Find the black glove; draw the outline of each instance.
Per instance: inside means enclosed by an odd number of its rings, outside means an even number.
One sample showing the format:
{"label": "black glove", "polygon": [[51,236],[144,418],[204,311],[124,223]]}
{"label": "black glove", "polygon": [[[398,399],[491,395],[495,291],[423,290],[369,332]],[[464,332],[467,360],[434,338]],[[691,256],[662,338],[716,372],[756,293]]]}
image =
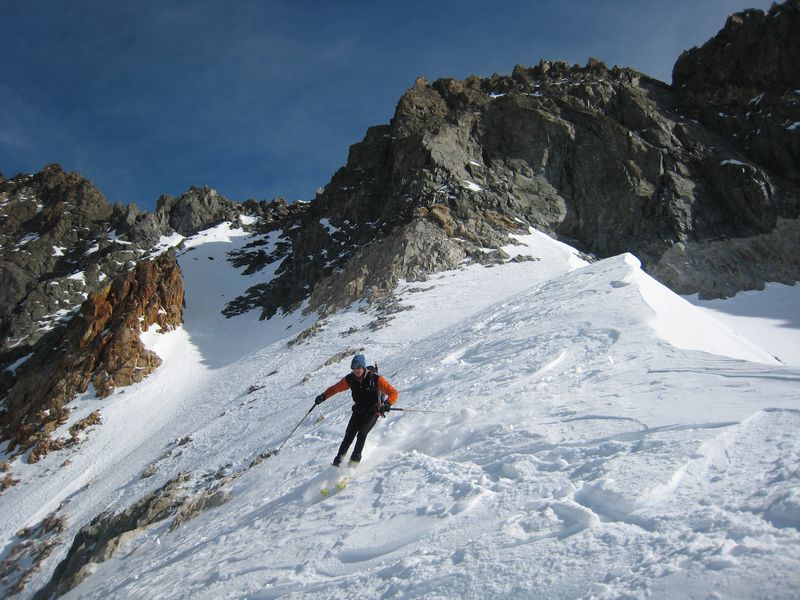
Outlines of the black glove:
{"label": "black glove", "polygon": [[388,400],[389,399],[384,399],[380,405],[379,412],[381,416],[385,417],[385,413],[389,412],[391,406]]}
{"label": "black glove", "polygon": [[320,394],[314,399],[315,405],[319,405],[320,404],[326,400],[326,398],[324,394]]}

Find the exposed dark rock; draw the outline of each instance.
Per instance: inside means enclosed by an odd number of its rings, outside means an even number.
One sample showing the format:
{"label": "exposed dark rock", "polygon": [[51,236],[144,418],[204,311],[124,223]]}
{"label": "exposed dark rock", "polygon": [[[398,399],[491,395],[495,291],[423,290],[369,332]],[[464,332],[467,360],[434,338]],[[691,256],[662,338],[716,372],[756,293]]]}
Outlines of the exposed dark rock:
{"label": "exposed dark rock", "polygon": [[[630,69],[611,68],[594,58],[585,66],[543,61],[533,67],[516,66],[511,76],[471,77],[463,81],[418,79],[400,100],[391,124],[369,128],[363,141],[351,147],[348,160],[285,235],[281,251],[262,260],[262,266],[281,259],[276,278],[252,289],[226,309],[227,315],[261,307],[263,318],[296,308],[308,299],[308,308],[326,314],[361,298],[384,301],[399,279],[424,280],[427,274],[473,261],[489,265],[509,259],[497,250],[508,242],[508,235],[534,226],[600,258],[633,251],[647,270],[677,291],[715,297],[763,286],[766,280],[794,281],[800,276],[794,247],[762,243],[789,229],[800,212],[800,192],[794,175],[800,126],[792,128],[800,88],[795,17],[798,0],[793,0],[764,14],[753,10],[731,18],[718,39],[683,56],[676,67],[676,80],[689,82],[677,89]],[[709,114],[697,123],[697,108],[752,100],[756,88],[782,97],[786,108],[778,118],[783,131],[764,142],[774,160],[740,141],[759,136],[758,130],[733,120],[732,129],[716,127]],[[708,74],[732,56],[737,70],[728,86],[728,72]],[[739,62],[735,57],[748,56],[757,39],[760,54]],[[749,263],[767,268],[743,268],[743,251]]]}
{"label": "exposed dark rock", "polygon": [[0,462],[0,496],[9,488],[19,483],[19,479],[14,477],[11,472],[12,468],[10,463],[4,460]]}
{"label": "exposed dark rock", "polygon": [[168,531],[173,531],[188,521],[196,517],[203,511],[218,507],[230,500],[232,495],[229,490],[213,488],[202,493],[195,495],[181,505]]}
{"label": "exposed dark rock", "polygon": [[55,549],[62,542],[61,535],[66,529],[66,523],[63,517],[54,512],[32,527],[27,527],[17,532],[13,540],[11,548],[0,564],[0,584],[9,597],[23,592],[30,579],[41,567],[43,562]]}
{"label": "exposed dark rock", "polygon": [[130,204],[126,208],[116,203],[113,208],[112,221],[113,229],[118,236],[123,236],[128,242],[144,248],[150,248],[158,242],[161,236],[171,232],[158,219],[155,214],[139,211],[135,204]]}
{"label": "exposed dark rock", "polygon": [[707,241],[691,244],[675,244],[667,250],[653,270],[653,275],[664,281],[670,281],[673,289],[679,293],[691,293],[695,291],[694,278],[698,272],[725,272],[725,277],[709,277],[704,294],[713,297],[730,297],[743,289],[762,289],[765,281],[781,282],[791,285],[797,281],[800,268],[800,219],[779,219],[771,232],[749,237]]}
{"label": "exposed dark rock", "polygon": [[227,220],[239,226],[240,205],[229,200],[220,195],[217,191],[207,187],[192,187],[178,198],[168,195],[163,195],[157,200],[156,215],[163,229],[170,228],[186,237]]}
{"label": "exposed dark rock", "polygon": [[781,4],[774,4],[768,12],[749,10],[732,15],[718,34],[700,48],[694,48],[683,53],[674,66],[673,85],[681,99],[682,105],[689,114],[720,135],[750,159],[775,174],[800,183],[800,124],[800,59],[800,0],[788,0]]}
{"label": "exposed dark rock", "polygon": [[311,306],[318,308],[324,314],[328,314],[345,306],[359,298],[365,298],[374,302],[382,300],[396,285],[401,277],[411,281],[425,280],[430,273],[458,267],[468,255],[462,244],[447,235],[444,230],[425,218],[419,218],[402,227],[392,235],[364,246],[345,266],[336,272],[321,279],[311,294]]}
{"label": "exposed dark rock", "polygon": [[125,510],[117,514],[107,513],[100,514],[78,532],[66,557],[56,568],[49,583],[36,594],[34,598],[45,599],[58,597],[76,586],[89,575],[93,564],[104,562],[115,555],[119,548],[149,525],[162,520],[174,514],[185,500],[186,493],[184,487],[189,478],[189,474],[181,474],[157,490],[141,499]]}
{"label": "exposed dark rock", "polygon": [[3,368],[30,353],[39,340],[50,331],[63,327],[86,298],[129,269],[146,254],[164,232],[153,215],[140,213],[134,204],[124,208],[118,205],[112,207],[91,183],[76,173],[66,173],[57,165],[50,165],[34,176],[22,175],[0,184],[0,278],[4,282],[0,289],[0,364]]}
{"label": "exposed dark rock", "polygon": [[170,518],[174,519],[167,530],[171,532],[203,512],[221,506],[233,496],[226,486],[275,452],[266,451],[255,457],[248,466],[238,471],[228,472],[230,465],[197,481],[192,481],[192,473],[182,473],[118,513],[107,511],[99,515],[78,531],[66,556],[56,568],[48,584],[34,595],[35,599],[46,599],[58,597],[81,583],[93,571],[93,565],[104,562],[117,555],[122,548],[143,534],[147,527]]}
{"label": "exposed dark rock", "polygon": [[364,352],[365,348],[361,347],[357,348],[348,347],[348,348],[337,353],[325,361],[324,365],[327,366],[338,363],[358,353]]}

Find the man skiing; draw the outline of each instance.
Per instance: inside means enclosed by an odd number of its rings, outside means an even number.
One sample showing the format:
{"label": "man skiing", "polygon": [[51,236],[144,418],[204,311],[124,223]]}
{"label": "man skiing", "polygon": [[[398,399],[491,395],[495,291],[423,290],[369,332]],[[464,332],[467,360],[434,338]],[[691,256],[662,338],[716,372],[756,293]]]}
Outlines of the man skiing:
{"label": "man skiing", "polygon": [[[352,414],[347,426],[344,438],[337,454],[333,461],[333,466],[339,466],[353,441],[357,438],[356,444],[350,457],[351,464],[360,462],[364,445],[368,434],[374,426],[379,416],[383,416],[397,400],[398,392],[387,380],[371,368],[367,369],[366,361],[363,354],[357,354],[351,361],[351,372],[337,383],[331,386],[315,398],[315,405],[320,404],[335,394],[350,389],[353,397]],[[381,400],[383,393],[387,398]]]}

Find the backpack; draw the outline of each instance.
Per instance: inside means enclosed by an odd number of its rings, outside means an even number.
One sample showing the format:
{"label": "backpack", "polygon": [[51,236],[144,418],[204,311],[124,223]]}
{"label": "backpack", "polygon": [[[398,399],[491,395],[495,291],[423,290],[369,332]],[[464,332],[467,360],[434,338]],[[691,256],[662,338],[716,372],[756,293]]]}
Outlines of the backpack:
{"label": "backpack", "polygon": [[[368,373],[372,376],[372,380],[374,386],[377,387],[377,379],[379,375],[377,362],[375,365],[371,365],[366,367]],[[387,397],[387,395],[378,389],[378,395],[379,403],[383,403]]]}

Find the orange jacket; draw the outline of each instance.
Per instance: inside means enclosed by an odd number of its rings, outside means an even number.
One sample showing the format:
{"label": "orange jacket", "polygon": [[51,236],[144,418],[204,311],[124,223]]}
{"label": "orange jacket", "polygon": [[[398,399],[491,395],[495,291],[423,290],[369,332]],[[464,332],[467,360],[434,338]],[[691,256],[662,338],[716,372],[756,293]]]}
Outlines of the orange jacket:
{"label": "orange jacket", "polygon": [[[387,399],[390,405],[393,405],[397,400],[399,393],[384,377],[379,375],[376,381],[376,385],[377,389],[387,395]],[[326,389],[323,393],[326,399],[327,399],[336,394],[350,389],[347,377],[343,377],[340,381]]]}

